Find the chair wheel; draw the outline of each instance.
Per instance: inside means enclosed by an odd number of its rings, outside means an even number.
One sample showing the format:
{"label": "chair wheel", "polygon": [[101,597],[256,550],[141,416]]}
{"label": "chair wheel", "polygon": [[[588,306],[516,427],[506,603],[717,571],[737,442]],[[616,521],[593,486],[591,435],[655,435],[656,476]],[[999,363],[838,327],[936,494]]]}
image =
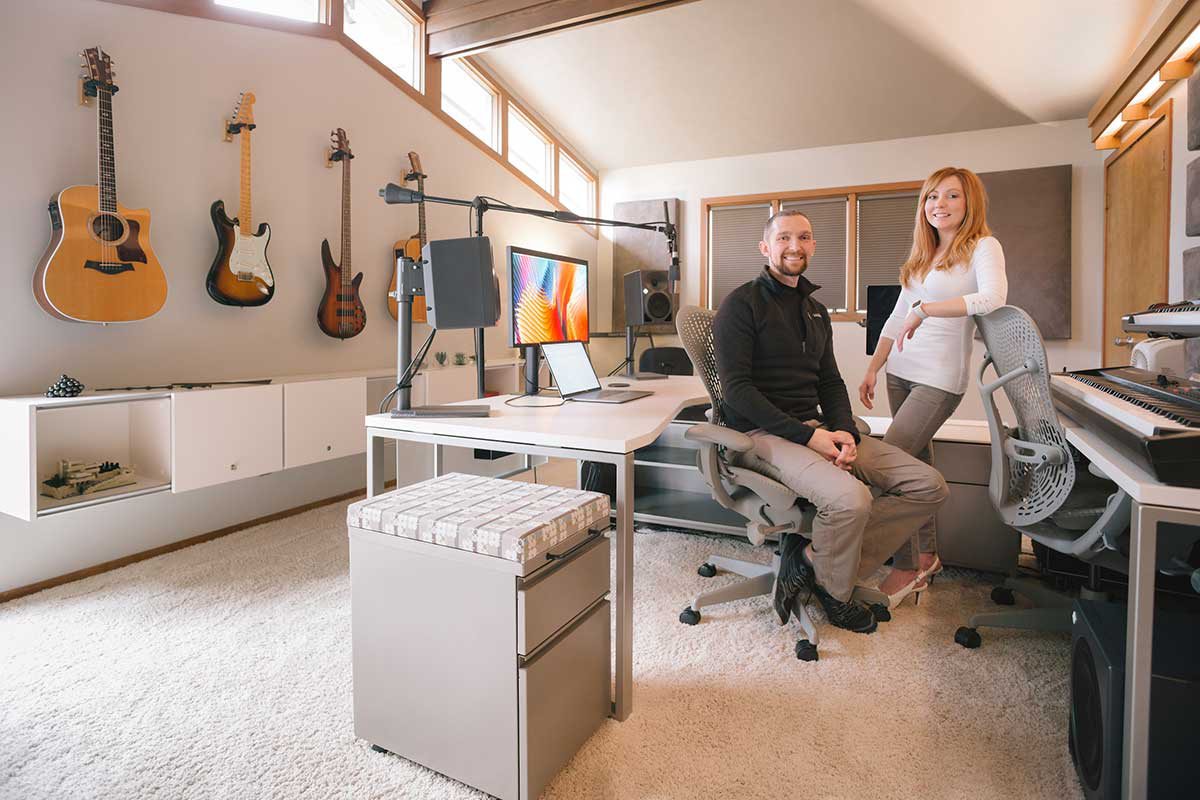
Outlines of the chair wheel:
{"label": "chair wheel", "polygon": [[964,647],[970,649],[978,648],[981,644],[981,638],[976,629],[964,626],[958,628],[954,636],[954,642]]}
{"label": "chair wheel", "polygon": [[806,639],[799,639],[796,644],[795,651],[797,659],[808,662],[819,661],[819,653],[816,645]]}
{"label": "chair wheel", "polygon": [[869,609],[877,622],[891,622],[892,616],[888,607],[881,603],[873,603],[875,604],[870,604]]}
{"label": "chair wheel", "polygon": [[698,624],[701,618],[700,613],[689,606],[678,616],[681,623],[689,625],[694,625]]}
{"label": "chair wheel", "polygon": [[707,578],[715,577],[717,570],[713,564],[708,563],[704,563],[697,570],[698,575]]}
{"label": "chair wheel", "polygon": [[387,754],[390,753],[386,749],[372,743],[371,748],[374,752]]}
{"label": "chair wheel", "polygon": [[1001,605],[1010,606],[1015,604],[1015,599],[1013,591],[1009,588],[1001,586],[993,588],[991,595],[991,600],[996,604]]}

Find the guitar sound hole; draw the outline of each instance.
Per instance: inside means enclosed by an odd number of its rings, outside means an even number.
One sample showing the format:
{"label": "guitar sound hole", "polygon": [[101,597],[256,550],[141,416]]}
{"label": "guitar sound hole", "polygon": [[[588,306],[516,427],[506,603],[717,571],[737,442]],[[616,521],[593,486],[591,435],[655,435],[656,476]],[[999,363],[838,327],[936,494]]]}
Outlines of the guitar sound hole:
{"label": "guitar sound hole", "polygon": [[93,233],[104,242],[114,242],[120,240],[125,232],[124,222],[118,217],[112,214],[103,213],[97,215],[92,222]]}

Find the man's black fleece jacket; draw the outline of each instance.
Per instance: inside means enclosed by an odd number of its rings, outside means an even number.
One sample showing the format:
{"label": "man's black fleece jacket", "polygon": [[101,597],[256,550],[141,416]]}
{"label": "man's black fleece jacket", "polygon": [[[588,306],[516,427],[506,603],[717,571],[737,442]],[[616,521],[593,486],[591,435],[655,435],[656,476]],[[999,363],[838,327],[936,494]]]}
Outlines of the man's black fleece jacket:
{"label": "man's black fleece jacket", "polygon": [[716,314],[713,329],[716,364],[723,392],[721,414],[724,424],[741,432],[760,429],[797,443],[807,444],[814,429],[803,422],[821,418],[829,429],[850,432],[858,442],[859,435],[853,420],[851,402],[834,357],[831,322],[827,309],[810,295],[820,288],[801,276],[795,289],[776,280],[765,266],[761,275],[728,294]]}

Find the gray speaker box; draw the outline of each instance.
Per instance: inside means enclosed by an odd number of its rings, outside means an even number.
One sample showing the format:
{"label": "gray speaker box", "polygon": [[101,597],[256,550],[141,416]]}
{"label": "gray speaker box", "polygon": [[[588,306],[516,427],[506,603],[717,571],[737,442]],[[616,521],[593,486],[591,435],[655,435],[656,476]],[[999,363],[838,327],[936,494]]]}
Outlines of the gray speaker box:
{"label": "gray speaker box", "polygon": [[673,321],[676,302],[668,290],[667,270],[634,270],[624,275],[624,305],[627,325],[638,325],[668,323]]}
{"label": "gray speaker box", "polygon": [[465,238],[431,241],[423,247],[425,300],[428,310],[428,324],[437,330],[493,327],[500,317],[500,291],[493,263],[491,243],[489,237],[469,237]]}

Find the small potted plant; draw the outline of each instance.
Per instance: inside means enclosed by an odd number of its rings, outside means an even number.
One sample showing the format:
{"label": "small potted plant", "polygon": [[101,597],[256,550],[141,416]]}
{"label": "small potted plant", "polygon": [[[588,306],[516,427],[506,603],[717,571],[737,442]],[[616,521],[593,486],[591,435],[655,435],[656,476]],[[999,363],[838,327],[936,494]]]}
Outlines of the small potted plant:
{"label": "small potted plant", "polygon": [[434,356],[439,366],[444,366],[447,358],[447,354],[446,351],[436,351]]}
{"label": "small potted plant", "polygon": [[465,365],[467,361],[465,353],[461,352],[456,352],[454,356],[454,365]]}

